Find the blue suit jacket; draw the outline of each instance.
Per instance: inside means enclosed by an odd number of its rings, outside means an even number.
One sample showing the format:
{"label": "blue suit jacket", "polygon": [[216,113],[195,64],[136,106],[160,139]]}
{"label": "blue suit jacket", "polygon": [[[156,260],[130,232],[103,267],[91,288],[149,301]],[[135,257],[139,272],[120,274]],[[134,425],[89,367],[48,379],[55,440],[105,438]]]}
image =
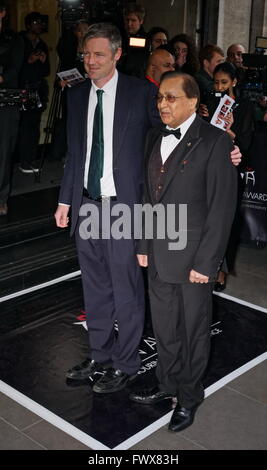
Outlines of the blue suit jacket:
{"label": "blue suit jacket", "polygon": [[[140,80],[134,77],[127,76],[119,73],[115,104],[113,135],[113,173],[118,202],[127,204],[131,206],[136,203],[140,203],[142,198],[144,165],[143,164],[145,139],[149,128],[159,125],[160,120],[153,97],[157,92],[156,87],[144,80]],[[59,202],[71,205],[72,213],[72,219],[71,234],[75,231],[82,199],[87,141],[87,119],[89,95],[92,81],[88,80],[68,91],[68,122],[67,126],[68,136],[68,148],[65,169],[59,197]]]}

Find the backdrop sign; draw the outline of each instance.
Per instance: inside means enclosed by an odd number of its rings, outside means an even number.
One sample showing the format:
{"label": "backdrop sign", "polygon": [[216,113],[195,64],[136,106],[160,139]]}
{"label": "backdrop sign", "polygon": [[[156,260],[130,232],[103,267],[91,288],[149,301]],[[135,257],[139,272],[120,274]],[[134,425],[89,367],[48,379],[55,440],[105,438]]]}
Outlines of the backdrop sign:
{"label": "backdrop sign", "polygon": [[244,170],[241,174],[243,182],[243,191],[241,207],[241,212],[243,220],[241,234],[241,240],[246,242],[267,243],[267,180],[266,176],[267,172],[266,145],[266,134],[256,134],[254,140],[252,148],[252,154],[251,165]]}

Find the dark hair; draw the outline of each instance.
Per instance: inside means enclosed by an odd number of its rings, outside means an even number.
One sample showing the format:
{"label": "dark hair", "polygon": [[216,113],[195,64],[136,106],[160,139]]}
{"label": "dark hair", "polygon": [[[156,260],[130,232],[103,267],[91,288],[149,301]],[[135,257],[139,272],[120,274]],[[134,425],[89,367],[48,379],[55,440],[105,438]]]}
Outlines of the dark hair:
{"label": "dark hair", "polygon": [[233,80],[236,78],[237,78],[237,73],[236,69],[231,63],[227,62],[223,62],[223,63],[218,64],[214,70],[213,75],[214,77],[217,72],[223,72],[226,74]]}
{"label": "dark hair", "polygon": [[114,25],[110,23],[97,23],[90,25],[88,31],[85,35],[83,39],[83,45],[85,45],[86,41],[93,38],[105,38],[109,40],[111,49],[114,55],[116,53],[122,42],[120,33],[117,27]]}
{"label": "dark hair", "polygon": [[42,15],[38,12],[32,12],[27,15],[26,16],[24,20],[26,28],[31,25],[33,21],[38,21],[38,20],[42,21]]}
{"label": "dark hair", "polygon": [[89,18],[88,20],[86,19],[80,19],[76,21],[73,25],[73,30],[77,29],[80,25],[86,25],[90,26],[90,23],[91,25]]}
{"label": "dark hair", "polygon": [[168,31],[165,28],[158,26],[151,28],[147,34],[147,38],[150,43],[152,41],[155,34],[163,32],[166,36],[168,42],[169,40],[169,35]]}
{"label": "dark hair", "polygon": [[200,50],[199,58],[201,66],[203,67],[204,60],[207,60],[209,63],[213,57],[214,54],[217,53],[224,57],[224,53],[222,49],[218,46],[213,44],[209,44],[205,46]]}
{"label": "dark hair", "polygon": [[138,17],[140,21],[143,21],[145,17],[146,12],[144,7],[142,5],[133,3],[129,3],[124,9],[123,11],[123,15],[126,16],[130,14],[134,14]]}
{"label": "dark hair", "polygon": [[170,42],[171,46],[175,49],[175,43],[180,42],[182,42],[186,44],[188,48],[187,56],[186,58],[186,62],[183,67],[182,71],[191,75],[193,75],[199,71],[200,67],[196,46],[192,37],[191,37],[186,34],[182,33],[177,35],[172,38]]}
{"label": "dark hair", "polygon": [[158,47],[157,49],[161,49],[165,50],[170,53],[174,58],[175,56],[175,52],[173,46],[170,45],[170,43],[166,43],[168,44],[163,44]]}
{"label": "dark hair", "polygon": [[191,75],[176,71],[168,71],[164,73],[163,73],[161,77],[160,84],[161,84],[167,79],[178,78],[182,78],[183,80],[182,88],[187,98],[197,98],[196,109],[198,108],[200,101],[200,93],[198,85],[196,81]]}

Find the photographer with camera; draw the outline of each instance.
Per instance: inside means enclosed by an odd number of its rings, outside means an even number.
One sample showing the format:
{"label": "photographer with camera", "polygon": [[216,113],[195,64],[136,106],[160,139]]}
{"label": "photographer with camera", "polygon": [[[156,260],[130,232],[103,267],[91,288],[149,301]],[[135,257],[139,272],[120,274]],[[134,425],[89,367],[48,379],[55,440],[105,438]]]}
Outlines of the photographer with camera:
{"label": "photographer with camera", "polygon": [[[7,202],[10,190],[11,159],[13,154],[17,136],[19,121],[19,110],[18,106],[7,106],[0,102],[0,216],[5,216],[8,211]],[[5,0],[0,0],[0,91],[5,90],[18,88],[18,76],[23,60],[23,41],[16,33],[9,29],[8,24],[8,18]]]}
{"label": "photographer with camera", "polygon": [[25,17],[25,23],[26,31],[22,31],[20,34],[23,39],[25,47],[24,59],[22,69],[20,75],[20,87],[23,88],[35,90],[38,92],[42,106],[35,109],[28,109],[21,114],[21,119],[19,132],[18,147],[20,162],[20,170],[24,173],[32,173],[39,170],[35,162],[37,155],[37,151],[40,134],[40,129],[41,115],[45,108],[48,100],[48,85],[46,79],[50,72],[50,68],[48,54],[48,48],[46,44],[39,36],[44,32],[45,25],[43,15],[37,12],[32,12]]}

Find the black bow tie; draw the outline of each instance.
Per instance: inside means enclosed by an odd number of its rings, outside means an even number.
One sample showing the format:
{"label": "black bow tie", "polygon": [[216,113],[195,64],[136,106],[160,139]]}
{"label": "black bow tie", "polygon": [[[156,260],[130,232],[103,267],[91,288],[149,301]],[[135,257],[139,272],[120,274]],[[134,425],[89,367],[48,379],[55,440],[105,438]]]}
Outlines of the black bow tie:
{"label": "black bow tie", "polygon": [[163,128],[162,131],[162,133],[164,137],[169,135],[173,135],[178,139],[182,138],[181,137],[181,133],[180,128],[174,130],[170,130],[166,128]]}

